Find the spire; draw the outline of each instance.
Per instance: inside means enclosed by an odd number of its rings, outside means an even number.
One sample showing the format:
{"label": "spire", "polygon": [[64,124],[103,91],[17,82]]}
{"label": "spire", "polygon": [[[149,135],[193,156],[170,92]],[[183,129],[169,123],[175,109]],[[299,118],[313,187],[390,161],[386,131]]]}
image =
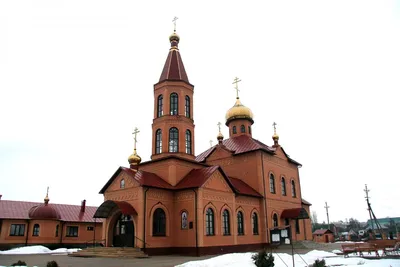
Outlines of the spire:
{"label": "spire", "polygon": [[275,121],[272,126],[273,126],[274,130],[274,136],[273,134],[272,138],[274,142],[274,146],[278,146],[279,145],[278,141],[279,139],[279,135],[277,135],[276,131],[276,127],[277,123]]}
{"label": "spire", "polygon": [[222,144],[222,142],[224,138],[223,134],[221,132],[221,122],[218,122],[217,126],[218,125],[219,132],[217,136],[218,144]]}
{"label": "spire", "polygon": [[49,201],[50,200],[48,195],[49,189],[49,187],[47,187],[47,190],[46,195],[44,199],[45,206],[46,205],[48,205]]}
{"label": "spire", "polygon": [[141,158],[138,154],[137,156],[136,148],[137,138],[137,134],[140,132],[136,126],[132,134],[134,135],[134,150],[133,154],[128,157],[128,161],[130,164],[130,168],[133,169],[137,169],[141,161]]}
{"label": "spire", "polygon": [[180,81],[189,82],[183,63],[182,59],[179,52],[178,46],[180,39],[179,35],[176,32],[176,23],[177,17],[173,18],[174,28],[174,32],[170,35],[169,40],[171,44],[171,47],[160,78],[159,82],[162,82],[166,80]]}

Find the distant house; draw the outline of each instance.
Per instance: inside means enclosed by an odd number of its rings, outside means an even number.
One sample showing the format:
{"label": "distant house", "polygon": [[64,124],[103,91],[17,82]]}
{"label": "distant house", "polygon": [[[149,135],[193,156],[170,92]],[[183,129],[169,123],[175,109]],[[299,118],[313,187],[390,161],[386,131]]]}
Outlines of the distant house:
{"label": "distant house", "polygon": [[334,234],[331,230],[327,229],[319,229],[315,231],[314,231],[312,235],[313,235],[313,241],[316,242],[323,243],[327,243],[334,242],[335,240]]}
{"label": "distant house", "polygon": [[50,248],[65,247],[80,247],[92,239],[100,240],[102,236],[102,220],[97,219],[96,222],[93,216],[97,207],[86,206],[86,200],[82,201],[81,205],[54,204],[50,204],[47,194],[44,203],[4,200],[0,200],[0,249],[7,249],[20,246],[37,244],[44,245]]}

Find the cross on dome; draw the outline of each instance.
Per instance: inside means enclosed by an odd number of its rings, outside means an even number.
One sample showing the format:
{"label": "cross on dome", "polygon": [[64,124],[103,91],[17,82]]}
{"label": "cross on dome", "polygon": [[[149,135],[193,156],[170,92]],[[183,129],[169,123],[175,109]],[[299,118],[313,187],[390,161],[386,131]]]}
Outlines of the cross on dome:
{"label": "cross on dome", "polygon": [[238,87],[238,83],[242,81],[237,77],[235,77],[234,82],[231,84],[235,84],[235,88],[237,95],[237,99],[239,99],[239,91],[240,91]]}
{"label": "cross on dome", "polygon": [[138,133],[140,132],[138,128],[136,126],[132,134],[134,135],[134,148],[136,151],[137,136]]}
{"label": "cross on dome", "polygon": [[172,21],[174,24],[174,32],[176,32],[176,22],[178,18],[177,19],[176,15]]}

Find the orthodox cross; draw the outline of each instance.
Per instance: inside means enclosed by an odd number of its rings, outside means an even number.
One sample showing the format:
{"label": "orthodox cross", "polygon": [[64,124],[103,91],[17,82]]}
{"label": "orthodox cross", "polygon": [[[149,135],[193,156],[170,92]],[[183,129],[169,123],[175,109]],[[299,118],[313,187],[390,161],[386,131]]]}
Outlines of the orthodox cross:
{"label": "orthodox cross", "polygon": [[176,22],[178,18],[176,17],[175,16],[172,22],[174,23],[174,32],[176,32]]}
{"label": "orthodox cross", "polygon": [[219,122],[217,123],[219,130],[220,133],[221,131],[221,122]]}
{"label": "orthodox cross", "polygon": [[47,187],[46,197],[48,197],[49,187]]}
{"label": "orthodox cross", "polygon": [[235,77],[234,82],[231,84],[235,84],[235,89],[237,93],[237,98],[239,98],[239,93],[238,95],[239,91],[238,86],[238,82],[242,81],[237,77]]}
{"label": "orthodox cross", "polygon": [[272,126],[274,127],[274,133],[276,136],[276,127],[277,123],[275,121]]}
{"label": "orthodox cross", "polygon": [[214,142],[212,140],[208,141],[210,142],[210,147],[214,146],[213,145],[212,143]]}
{"label": "orthodox cross", "polygon": [[134,135],[134,148],[136,151],[137,136],[138,133],[140,132],[136,126],[132,134]]}

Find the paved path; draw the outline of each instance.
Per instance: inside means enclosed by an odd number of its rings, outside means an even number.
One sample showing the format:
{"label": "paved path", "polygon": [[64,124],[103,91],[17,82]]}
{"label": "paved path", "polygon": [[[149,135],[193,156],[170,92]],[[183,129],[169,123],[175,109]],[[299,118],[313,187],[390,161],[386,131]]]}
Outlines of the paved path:
{"label": "paved path", "polygon": [[[19,260],[25,261],[29,267],[36,266],[45,267],[48,261],[54,260],[58,263],[60,267],[133,267],[172,267],[190,261],[203,260],[216,256],[209,256],[195,257],[171,255],[172,256],[154,256],[144,259],[124,259],[102,258],[93,258],[71,257],[64,255],[0,255],[0,266],[9,266]],[[329,252],[341,246],[338,244],[325,245],[319,244],[307,244],[310,248],[295,249],[295,253],[304,254],[315,249],[329,251]],[[286,253],[291,254],[291,248],[289,247],[275,249],[273,252]]]}
{"label": "paved path", "polygon": [[192,257],[184,256],[154,256],[144,259],[123,259],[101,258],[93,258],[71,257],[64,255],[0,255],[0,266],[11,266],[11,264],[16,263],[18,260],[25,261],[29,267],[36,266],[45,267],[48,261],[56,261],[60,267],[133,267],[170,267],[190,261],[197,260],[201,260],[213,257],[213,256]]}

